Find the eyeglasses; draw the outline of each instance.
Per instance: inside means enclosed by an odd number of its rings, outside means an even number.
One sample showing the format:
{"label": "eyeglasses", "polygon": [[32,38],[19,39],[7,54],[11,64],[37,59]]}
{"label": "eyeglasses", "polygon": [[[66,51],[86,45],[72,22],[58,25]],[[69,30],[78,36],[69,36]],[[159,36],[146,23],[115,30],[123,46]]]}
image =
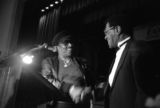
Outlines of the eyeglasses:
{"label": "eyeglasses", "polygon": [[70,43],[64,44],[63,43],[59,44],[60,47],[64,49],[72,48],[72,44]]}
{"label": "eyeglasses", "polygon": [[113,27],[109,28],[111,29],[106,30],[105,28],[104,33],[106,35],[110,34],[110,31],[114,29],[114,27]]}

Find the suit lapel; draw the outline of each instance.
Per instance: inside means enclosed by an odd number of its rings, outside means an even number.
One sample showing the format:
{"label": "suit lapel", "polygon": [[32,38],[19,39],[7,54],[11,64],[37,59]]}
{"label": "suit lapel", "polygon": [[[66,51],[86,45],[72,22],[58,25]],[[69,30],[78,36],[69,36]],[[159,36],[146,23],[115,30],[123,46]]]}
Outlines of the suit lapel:
{"label": "suit lapel", "polygon": [[116,70],[115,77],[113,81],[112,87],[111,88],[111,92],[115,84],[117,77],[119,73],[119,69],[120,69],[124,61],[128,51],[128,49],[131,43],[131,41],[130,39],[127,43],[127,44],[122,54],[119,62]]}

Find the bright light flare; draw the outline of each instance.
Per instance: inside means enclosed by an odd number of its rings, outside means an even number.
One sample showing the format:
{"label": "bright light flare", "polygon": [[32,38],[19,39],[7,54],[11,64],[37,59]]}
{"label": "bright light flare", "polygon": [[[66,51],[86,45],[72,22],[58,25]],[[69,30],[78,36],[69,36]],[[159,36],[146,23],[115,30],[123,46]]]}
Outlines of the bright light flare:
{"label": "bright light flare", "polygon": [[22,59],[23,63],[27,64],[31,64],[33,61],[34,56],[32,55],[26,55],[22,57]]}

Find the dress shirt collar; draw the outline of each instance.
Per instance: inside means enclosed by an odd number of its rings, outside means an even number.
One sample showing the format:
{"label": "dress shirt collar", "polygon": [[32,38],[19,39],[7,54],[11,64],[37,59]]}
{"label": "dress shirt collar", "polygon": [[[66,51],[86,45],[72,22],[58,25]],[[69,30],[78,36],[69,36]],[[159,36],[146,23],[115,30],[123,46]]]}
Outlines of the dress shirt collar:
{"label": "dress shirt collar", "polygon": [[119,42],[118,43],[118,48],[119,48],[128,41],[131,37],[128,37],[123,40]]}

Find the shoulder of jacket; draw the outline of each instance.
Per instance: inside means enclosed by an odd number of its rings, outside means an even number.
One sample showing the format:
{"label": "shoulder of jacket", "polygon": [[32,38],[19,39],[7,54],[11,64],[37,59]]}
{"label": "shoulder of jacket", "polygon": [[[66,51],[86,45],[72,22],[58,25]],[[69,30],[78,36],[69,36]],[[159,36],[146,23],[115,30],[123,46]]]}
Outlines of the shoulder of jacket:
{"label": "shoulder of jacket", "polygon": [[132,42],[131,41],[130,50],[131,52],[135,52],[144,53],[149,52],[151,49],[150,45],[145,41],[141,40],[137,40]]}
{"label": "shoulder of jacket", "polygon": [[54,62],[56,59],[56,57],[47,57],[43,60],[41,61],[44,62],[51,63]]}
{"label": "shoulder of jacket", "polygon": [[80,62],[84,63],[88,61],[84,58],[80,57],[76,57],[74,58]]}
{"label": "shoulder of jacket", "polygon": [[81,57],[77,57],[75,58],[80,65],[85,66],[83,65],[87,66],[88,64],[86,59]]}
{"label": "shoulder of jacket", "polygon": [[76,59],[78,63],[81,67],[83,70],[89,69],[87,68],[89,67],[86,59],[81,57],[76,57]]}

